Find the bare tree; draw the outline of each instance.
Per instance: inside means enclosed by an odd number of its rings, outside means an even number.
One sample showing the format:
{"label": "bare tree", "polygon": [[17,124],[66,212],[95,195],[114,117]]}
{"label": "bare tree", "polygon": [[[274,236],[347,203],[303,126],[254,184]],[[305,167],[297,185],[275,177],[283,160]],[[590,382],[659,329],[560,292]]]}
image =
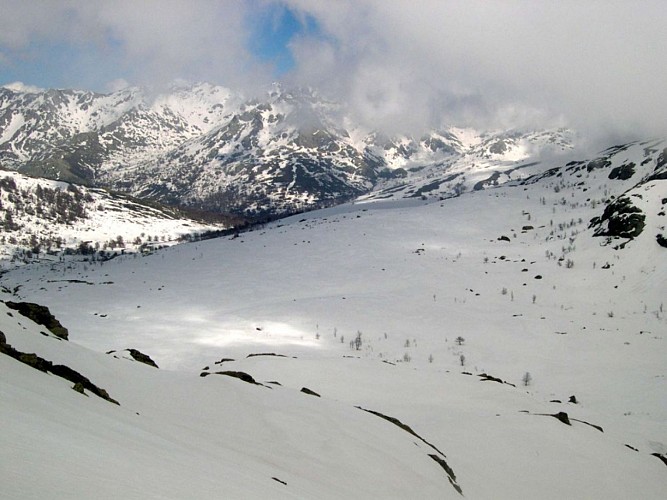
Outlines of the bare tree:
{"label": "bare tree", "polygon": [[530,385],[532,381],[532,377],[530,373],[526,371],[522,378],[522,381],[524,386],[528,386]]}
{"label": "bare tree", "polygon": [[357,331],[357,335],[354,341],[354,345],[356,349],[356,350],[360,350],[362,345],[362,335],[361,331]]}

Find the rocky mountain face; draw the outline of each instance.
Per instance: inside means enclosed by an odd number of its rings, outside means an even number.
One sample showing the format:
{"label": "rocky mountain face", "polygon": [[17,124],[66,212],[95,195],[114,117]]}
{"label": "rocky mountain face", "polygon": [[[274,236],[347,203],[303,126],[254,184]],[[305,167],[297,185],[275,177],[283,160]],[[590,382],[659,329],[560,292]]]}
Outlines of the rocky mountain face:
{"label": "rocky mountain face", "polygon": [[26,174],[107,188],[174,205],[186,205],[205,210],[261,217],[337,203],[365,194],[375,198],[449,196],[528,176],[530,167],[542,154],[569,151],[572,147],[572,132],[565,130],[487,133],[444,127],[419,137],[389,137],[351,123],[340,106],[306,89],[287,90],[275,84],[261,99],[248,100],[224,88],[203,84],[172,88],[167,93],[153,94],[144,89],[133,88],[106,95],[74,90],[26,91],[0,87],[0,167]]}

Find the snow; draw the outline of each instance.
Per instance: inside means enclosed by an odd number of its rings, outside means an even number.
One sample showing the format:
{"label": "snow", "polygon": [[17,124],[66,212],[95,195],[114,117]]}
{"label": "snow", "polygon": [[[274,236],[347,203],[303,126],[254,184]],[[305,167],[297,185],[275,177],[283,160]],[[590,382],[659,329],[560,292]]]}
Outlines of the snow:
{"label": "snow", "polygon": [[[2,275],[4,300],[27,300],[47,305],[70,332],[69,343],[39,334],[42,329],[0,305],[0,329],[15,348],[70,366],[107,390],[122,406],[71,391],[70,384],[0,356],[0,414],[5,432],[0,435],[0,458],[7,497],[102,498],[189,498],[204,495],[246,498],[460,498],[442,468],[427,455],[437,452],[423,441],[359,406],[400,420],[440,451],[467,498],[663,499],[667,481],[663,462],[650,454],[667,450],[666,320],[664,306],[667,278],[664,249],[655,243],[655,233],[664,229],[665,182],[637,183],[652,171],[653,163],[640,166],[646,154],[639,143],[611,158],[614,166],[633,160],[638,172],[627,183],[609,179],[607,170],[572,169],[525,185],[508,185],[435,202],[415,200],[368,201],[297,215],[233,237],[175,246],[142,258],[120,257],[108,262],[25,266]],[[604,211],[605,202],[626,192],[646,214],[645,231],[621,250],[594,235],[587,222]],[[137,348],[157,361],[159,371],[105,351]],[[222,370],[244,371],[267,388],[214,373]],[[571,427],[550,415],[567,412]],[[482,372],[507,382],[481,381]],[[361,350],[349,345],[361,331]],[[530,386],[521,385],[526,371],[533,377]],[[302,386],[323,397],[301,394]]]}
{"label": "snow", "polygon": [[[81,186],[75,187],[80,194],[83,216],[67,222],[57,223],[53,217],[36,214],[37,198],[37,188],[53,190],[69,193],[70,184],[63,182],[32,178],[13,172],[5,172],[1,177],[4,182],[13,182],[16,189],[3,189],[0,198],[1,209],[6,212],[11,209],[13,220],[17,226],[13,231],[3,227],[3,238],[0,247],[0,264],[3,268],[16,266],[17,251],[33,248],[34,244],[29,242],[33,235],[42,247],[42,254],[48,250],[44,240],[54,240],[58,237],[63,241],[62,247],[57,248],[55,243],[49,243],[53,254],[41,256],[46,260],[58,260],[65,250],[77,250],[80,244],[86,242],[92,247],[97,245],[102,249],[121,236],[125,243],[111,247],[110,253],[138,252],[142,243],[151,246],[169,246],[177,243],[181,237],[224,228],[220,225],[202,223],[186,218],[180,218],[171,213],[148,206],[121,196],[111,194],[101,189],[94,189]],[[12,238],[16,239],[16,243],[11,243]]]}
{"label": "snow", "polygon": [[12,138],[17,131],[24,125],[25,121],[23,115],[13,114],[9,123],[4,129],[0,137],[0,144],[4,143]]}

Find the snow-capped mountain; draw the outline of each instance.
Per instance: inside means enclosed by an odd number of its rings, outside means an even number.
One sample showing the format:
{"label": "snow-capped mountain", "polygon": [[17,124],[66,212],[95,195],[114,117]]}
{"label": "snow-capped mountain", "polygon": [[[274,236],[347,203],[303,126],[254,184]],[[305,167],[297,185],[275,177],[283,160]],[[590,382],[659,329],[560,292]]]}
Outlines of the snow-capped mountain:
{"label": "snow-capped mountain", "polygon": [[[613,147],[591,158],[562,163],[544,160],[538,172],[494,186],[491,168],[477,178],[468,170],[459,196],[447,198],[445,191],[425,190],[418,197],[362,200],[286,218],[235,236],[173,246],[145,256],[121,255],[111,261],[30,263],[0,275],[0,343],[0,464],[7,498],[190,498],[195,497],[292,498],[647,499],[662,499],[667,486],[667,365],[665,298],[667,294],[667,141],[654,140]],[[503,147],[490,140],[475,143],[479,164]],[[68,330],[67,341],[49,328],[51,313]],[[517,155],[502,167],[531,171]],[[516,148],[530,145],[521,137],[502,141]],[[473,188],[484,180],[490,189]]]}
{"label": "snow-capped mountain", "polygon": [[201,84],[185,88],[174,88],[171,93],[154,96],[139,88],[130,88],[106,95],[74,90],[49,90],[40,92],[22,91],[0,88],[0,163],[4,168],[19,170],[30,174],[93,185],[97,184],[97,176],[106,169],[136,165],[201,133],[218,124],[226,112],[225,104],[231,97],[227,89]]}
{"label": "snow-capped mountain", "polygon": [[374,197],[435,195],[448,196],[477,185],[470,182],[478,170],[496,183],[548,152],[566,151],[572,148],[572,133],[566,130],[486,133],[447,127],[416,137],[388,137],[351,123],[341,106],[305,89],[285,89],[276,83],[260,98],[248,100],[221,87],[199,84],[172,88],[162,93],[152,93],[144,89],[133,88],[106,95],[72,90],[41,91],[0,88],[0,166],[29,174],[108,188],[172,204],[257,216],[272,215],[341,202],[375,190]]}

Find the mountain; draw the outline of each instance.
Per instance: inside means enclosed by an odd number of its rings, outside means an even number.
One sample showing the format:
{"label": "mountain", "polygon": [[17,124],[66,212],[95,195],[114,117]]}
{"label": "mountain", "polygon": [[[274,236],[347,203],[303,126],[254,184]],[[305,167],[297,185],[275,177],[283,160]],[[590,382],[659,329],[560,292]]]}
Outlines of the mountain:
{"label": "mountain", "polygon": [[[401,136],[391,137],[356,126],[345,114],[344,108],[307,89],[286,89],[276,83],[261,98],[247,99],[224,88],[203,84],[172,87],[160,94],[136,87],[105,95],[73,90],[52,90],[40,91],[0,88],[0,166],[27,174],[107,188],[173,205],[186,205],[200,209],[262,218],[338,203],[372,192],[372,197],[451,196],[465,190],[528,175],[523,169],[539,162],[543,155],[572,150],[573,134],[567,130],[482,133],[445,126],[419,137]],[[485,178],[477,178],[476,171],[484,172]]]}
{"label": "mountain", "polygon": [[[120,255],[111,261],[33,263],[0,275],[0,420],[0,456],[6,497],[189,498],[195,496],[246,498],[551,498],[662,499],[667,485],[667,399],[666,286],[667,141],[652,140],[615,146],[585,160],[506,163],[495,187],[492,166],[486,172],[466,171],[461,195],[449,198],[444,190],[405,186],[400,197],[364,199],[271,222],[233,236],[172,246],[145,256]],[[492,161],[502,146],[490,140],[476,142],[476,162]],[[68,331],[68,341],[49,330],[46,311],[24,303],[44,305]],[[505,137],[509,148],[528,147],[525,139]],[[410,164],[404,181],[423,182]],[[507,170],[523,165],[520,176]],[[145,364],[147,355],[159,368]]]}

